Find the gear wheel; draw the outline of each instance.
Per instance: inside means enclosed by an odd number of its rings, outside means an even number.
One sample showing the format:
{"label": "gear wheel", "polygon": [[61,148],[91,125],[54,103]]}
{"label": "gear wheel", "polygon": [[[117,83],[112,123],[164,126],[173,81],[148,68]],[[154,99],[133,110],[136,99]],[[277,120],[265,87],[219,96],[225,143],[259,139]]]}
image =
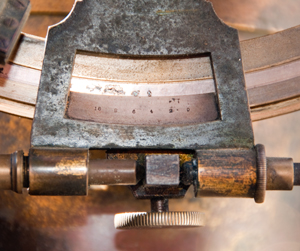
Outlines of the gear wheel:
{"label": "gear wheel", "polygon": [[145,228],[156,228],[179,227],[195,227],[204,226],[204,214],[200,212],[133,212],[131,213],[121,213],[115,215],[114,222],[115,228],[120,229]]}

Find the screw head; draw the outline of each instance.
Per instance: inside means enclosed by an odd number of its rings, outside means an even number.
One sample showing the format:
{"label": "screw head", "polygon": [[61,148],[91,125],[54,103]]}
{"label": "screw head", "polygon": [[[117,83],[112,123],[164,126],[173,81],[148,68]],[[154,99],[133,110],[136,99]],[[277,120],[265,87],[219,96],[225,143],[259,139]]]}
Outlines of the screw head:
{"label": "screw head", "polygon": [[14,29],[17,28],[19,23],[18,20],[12,17],[8,17],[4,19],[3,23],[6,27],[10,29]]}

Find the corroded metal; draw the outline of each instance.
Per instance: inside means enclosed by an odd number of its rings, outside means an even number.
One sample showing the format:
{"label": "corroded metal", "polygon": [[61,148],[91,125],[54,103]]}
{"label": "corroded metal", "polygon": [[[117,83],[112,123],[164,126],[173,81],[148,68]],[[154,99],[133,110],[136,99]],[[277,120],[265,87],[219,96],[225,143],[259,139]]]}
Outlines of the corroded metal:
{"label": "corroded metal", "polygon": [[174,198],[183,198],[185,195],[190,185],[185,185],[180,183],[178,186],[167,186],[161,185],[151,186],[145,185],[141,180],[137,185],[133,186],[130,186],[130,189],[134,197],[138,199],[151,199],[155,197]]}
{"label": "corroded metal", "polygon": [[[241,41],[241,51],[244,68],[252,121],[260,120],[292,112],[300,109],[299,88],[299,64],[300,50],[297,42],[300,36],[299,26],[267,36]],[[29,118],[33,118],[34,110],[44,54],[44,39],[24,34],[21,38],[12,58],[13,65],[6,66],[0,74],[1,81],[5,81],[5,85],[0,86],[0,110],[6,112]],[[87,83],[92,82],[95,87],[94,92],[99,87],[101,76],[105,76],[105,73],[109,72],[112,79],[117,79],[120,75],[120,80],[124,80],[128,78],[135,68],[128,66],[131,71],[127,71],[123,69],[124,61],[131,61],[122,59],[122,63],[114,58],[93,57],[79,53],[76,56],[72,80],[76,80],[81,87]],[[213,87],[212,75],[207,72],[208,67],[200,67],[206,65],[194,63],[200,58],[194,58],[186,69],[193,69],[196,65],[198,68],[198,74],[192,74],[200,78],[207,77],[210,79],[199,79],[199,81],[193,81],[193,87],[188,84],[184,86],[183,94],[197,86],[201,91],[208,81]],[[147,63],[147,60],[132,60],[134,66],[139,62],[145,61],[139,64],[137,68],[142,69],[147,69],[146,74],[149,78],[151,72],[163,73]],[[184,60],[180,60],[181,64],[176,73],[180,73],[183,65]],[[139,76],[146,71],[135,72],[134,76]],[[71,80],[70,96],[72,93],[73,85]],[[88,91],[94,90],[88,84]],[[174,75],[169,73],[164,75],[170,77]],[[157,86],[150,84],[152,89]],[[90,62],[94,67],[88,67]],[[158,69],[164,70],[164,67]],[[146,87],[146,84],[140,87]],[[121,66],[122,72],[119,71]],[[159,63],[158,59],[155,63]],[[24,79],[24,71],[26,75]],[[165,84],[169,87],[170,84]],[[167,94],[162,92],[163,95]]]}
{"label": "corroded metal", "polygon": [[[266,160],[263,147],[258,145],[255,153],[249,107],[245,86],[237,32],[223,24],[216,16],[210,4],[203,0],[188,0],[183,3],[166,0],[160,3],[147,4],[137,1],[125,1],[125,5],[108,1],[90,0],[92,1],[78,1],[68,19],[49,30],[48,38],[33,127],[29,160],[29,186],[31,194],[48,195],[87,195],[89,158],[87,148],[143,149],[188,149],[197,152],[198,164],[198,176],[194,182],[194,162],[188,172],[179,172],[179,160],[177,155],[176,167],[166,168],[162,159],[159,164],[163,174],[172,174],[164,180],[151,170],[157,163],[148,169],[144,178],[137,184],[131,187],[134,196],[140,199],[151,198],[153,211],[167,211],[167,198],[182,198],[191,184],[196,184],[196,193],[205,196],[254,197],[256,202],[263,202],[266,185]],[[180,98],[174,95],[167,99],[154,98],[151,90],[147,90],[147,100],[151,114],[157,111],[151,107],[164,109],[174,101],[182,104],[167,109],[172,124],[146,120],[140,121],[133,116],[140,111],[140,119],[145,119],[144,104],[132,101],[139,95],[139,90],[133,91],[130,103],[139,107],[128,111],[124,101],[117,104],[111,97],[111,113],[105,113],[102,104],[106,103],[103,97],[86,92],[84,103],[77,111],[83,96],[77,96],[77,101],[72,108],[75,94],[70,93],[71,77],[75,60],[79,50],[84,54],[95,53],[100,57],[158,60],[162,62],[172,59],[207,57],[211,62],[215,91],[209,100],[215,112],[210,114],[210,119],[195,109],[207,103],[190,103],[191,97]],[[169,220],[156,213],[150,214],[150,219],[155,218],[149,226],[165,226],[186,224],[187,213],[173,212],[170,217],[179,214],[178,218]],[[97,172],[89,173],[97,179],[90,184],[133,184],[110,176],[105,177]],[[120,95],[126,93],[120,87],[110,85],[102,91],[107,94]],[[184,113],[190,112],[191,105],[193,112],[199,112],[200,119],[190,120],[181,113],[183,108]],[[130,179],[136,177],[136,165],[130,165]],[[134,227],[147,226],[138,224],[146,219],[139,218],[133,222]],[[166,113],[161,113],[157,120],[166,119]],[[173,116],[177,111],[183,122]],[[179,174],[186,175],[181,184]],[[19,191],[18,185],[13,184],[14,190]],[[104,170],[105,174],[109,174],[109,167]],[[155,179],[148,181],[148,174]],[[43,149],[50,146],[56,150]],[[60,151],[57,147],[64,147],[64,151]],[[14,170],[21,169],[15,164]],[[201,98],[193,96],[194,101]],[[102,116],[95,116],[99,111]],[[197,117],[191,113],[192,119]],[[86,17],[86,11],[91,15]],[[123,114],[128,117],[122,119]],[[78,150],[69,148],[82,148]]]}
{"label": "corroded metal", "polygon": [[29,193],[32,195],[87,195],[88,189],[88,149],[37,149],[31,148],[29,154]]}
{"label": "corroded metal", "polygon": [[0,7],[0,64],[5,64],[7,61],[18,39],[20,33],[29,15],[31,6],[29,0],[1,0]]}
{"label": "corroded metal", "polygon": [[180,177],[179,176],[180,163],[179,160],[179,155],[171,154],[169,155],[152,155],[146,156],[146,167],[145,174],[146,172],[145,183],[148,185],[173,185],[175,186],[179,184]]}
{"label": "corroded metal", "polygon": [[244,197],[253,198],[255,193],[255,186],[257,182],[256,169],[256,152],[252,149],[247,150],[241,149],[218,149],[214,150],[201,150],[197,151],[198,171],[198,175],[196,179],[195,195],[199,197],[203,196],[220,197]]}
{"label": "corroded metal", "polygon": [[204,226],[204,214],[199,212],[191,212],[185,211],[187,212],[151,212],[123,213],[115,215],[114,224],[117,229],[123,229],[144,228],[157,228],[180,227],[197,227]]}
{"label": "corroded metal", "polygon": [[[237,31],[227,26],[218,19],[210,3],[203,0],[190,0],[183,2],[166,1],[147,4],[141,1],[133,1],[117,2],[92,0],[90,1],[77,1],[73,11],[65,21],[49,30],[42,73],[33,125],[31,142],[32,146],[57,146],[87,148],[144,148],[187,149],[229,147],[240,147],[251,148],[253,144],[253,136],[243,71]],[[110,54],[135,58],[153,57],[158,58],[177,58],[185,55],[193,57],[204,55],[209,55],[211,59],[215,80],[220,119],[210,123],[179,126],[149,126],[106,124],[64,118],[67,105],[67,98],[76,51],[94,52],[106,56]]]}

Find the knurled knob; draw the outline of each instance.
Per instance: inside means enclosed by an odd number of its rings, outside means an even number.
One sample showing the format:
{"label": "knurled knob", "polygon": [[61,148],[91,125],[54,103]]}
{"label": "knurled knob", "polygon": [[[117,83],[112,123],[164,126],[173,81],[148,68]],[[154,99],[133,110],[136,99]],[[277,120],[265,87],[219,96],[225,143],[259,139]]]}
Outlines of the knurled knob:
{"label": "knurled knob", "polygon": [[157,228],[180,227],[197,227],[204,226],[204,213],[198,212],[132,212],[130,213],[121,213],[115,215],[114,222],[115,228],[120,229],[146,228]]}

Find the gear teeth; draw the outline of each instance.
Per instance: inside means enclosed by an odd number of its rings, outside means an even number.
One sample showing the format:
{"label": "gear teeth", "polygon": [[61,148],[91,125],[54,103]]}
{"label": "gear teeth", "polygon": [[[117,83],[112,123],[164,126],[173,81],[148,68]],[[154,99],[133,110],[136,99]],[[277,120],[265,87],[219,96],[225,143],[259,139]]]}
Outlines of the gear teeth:
{"label": "gear teeth", "polygon": [[177,227],[189,227],[204,226],[204,214],[200,212],[132,212],[130,213],[121,213],[115,215],[114,222],[115,228],[120,229],[146,228],[154,228]]}

